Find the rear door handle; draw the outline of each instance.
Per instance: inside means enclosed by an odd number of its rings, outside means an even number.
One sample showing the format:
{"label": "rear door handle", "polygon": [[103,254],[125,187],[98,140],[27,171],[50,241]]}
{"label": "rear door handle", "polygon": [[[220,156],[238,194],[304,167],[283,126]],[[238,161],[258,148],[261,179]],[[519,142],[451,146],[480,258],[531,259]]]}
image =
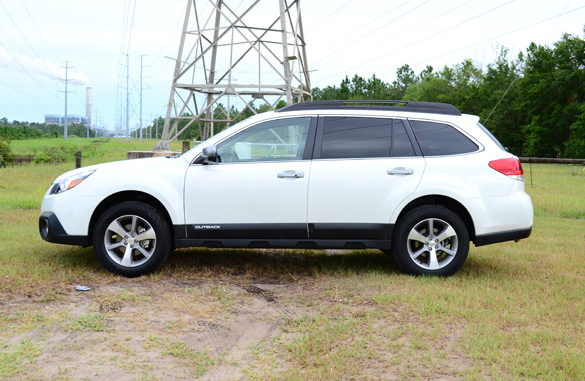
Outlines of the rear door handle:
{"label": "rear door handle", "polygon": [[414,172],[412,168],[399,167],[395,167],[395,168],[387,170],[387,174],[390,175],[412,175]]}
{"label": "rear door handle", "polygon": [[302,178],[304,177],[304,173],[300,171],[290,170],[286,170],[288,171],[279,172],[277,175],[278,178]]}

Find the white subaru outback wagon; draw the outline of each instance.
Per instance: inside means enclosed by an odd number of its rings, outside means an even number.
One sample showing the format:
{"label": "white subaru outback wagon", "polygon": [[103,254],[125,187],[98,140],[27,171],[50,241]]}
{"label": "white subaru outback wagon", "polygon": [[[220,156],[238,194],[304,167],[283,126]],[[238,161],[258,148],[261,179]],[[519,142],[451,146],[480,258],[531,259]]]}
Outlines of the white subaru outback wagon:
{"label": "white subaru outback wagon", "polygon": [[188,247],[241,248],[364,249],[374,248],[393,253],[399,266],[409,274],[450,275],[459,270],[466,259],[471,241],[477,246],[530,237],[533,221],[532,199],[524,192],[523,170],[517,157],[511,154],[480,124],[478,116],[462,115],[453,105],[421,102],[366,102],[325,101],[294,104],[276,111],[257,115],[226,129],[195,148],[179,156],[114,162],[82,168],[63,174],[54,181],[43,199],[39,227],[41,237],[48,242],[94,247],[97,258],[110,271],[131,277],[149,273],[161,266],[173,248]]}

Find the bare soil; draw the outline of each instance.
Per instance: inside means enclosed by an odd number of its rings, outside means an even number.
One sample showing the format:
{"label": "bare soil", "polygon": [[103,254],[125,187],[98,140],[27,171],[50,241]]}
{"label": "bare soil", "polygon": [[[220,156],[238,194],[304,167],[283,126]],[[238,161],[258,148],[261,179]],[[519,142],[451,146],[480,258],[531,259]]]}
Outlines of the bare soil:
{"label": "bare soil", "polygon": [[[281,327],[287,321],[310,311],[294,302],[299,292],[311,292],[313,287],[299,284],[284,284],[269,280],[239,284],[225,280],[213,281],[164,281],[158,284],[147,280],[122,280],[112,283],[85,285],[91,287],[91,291],[79,292],[71,284],[70,291],[54,296],[55,300],[46,301],[46,294],[11,296],[0,300],[2,314],[10,316],[43,316],[42,323],[32,330],[13,336],[6,345],[16,345],[24,340],[43,343],[43,353],[28,368],[27,375],[33,378],[48,378],[133,379],[137,377],[158,378],[191,378],[196,374],[205,379],[236,379],[246,376],[242,371],[252,362],[251,353],[254,347],[281,332]],[[98,317],[98,326],[73,326],[73,322],[94,316]],[[172,345],[176,343],[181,343],[175,352]],[[204,358],[202,366],[197,356]]]}

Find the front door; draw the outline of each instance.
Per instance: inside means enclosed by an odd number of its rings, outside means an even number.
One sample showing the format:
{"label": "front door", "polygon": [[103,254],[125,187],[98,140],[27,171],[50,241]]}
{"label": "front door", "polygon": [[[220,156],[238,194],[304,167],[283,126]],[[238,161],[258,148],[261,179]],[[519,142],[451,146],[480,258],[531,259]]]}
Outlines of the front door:
{"label": "front door", "polygon": [[312,118],[291,118],[263,122],[241,131],[217,145],[217,162],[208,165],[192,164],[187,171],[185,185],[185,211],[188,238],[199,239],[307,239],[307,199],[308,183],[312,161],[303,159],[311,125]]}

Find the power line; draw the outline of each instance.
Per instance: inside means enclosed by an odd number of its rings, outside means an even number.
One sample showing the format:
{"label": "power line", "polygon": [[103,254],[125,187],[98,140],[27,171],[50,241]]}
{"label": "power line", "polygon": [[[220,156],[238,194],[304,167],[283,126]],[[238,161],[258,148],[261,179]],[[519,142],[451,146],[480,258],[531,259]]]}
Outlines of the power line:
{"label": "power line", "polygon": [[[402,30],[394,35],[388,36],[382,40],[371,44],[362,49],[367,49],[371,47],[379,44],[383,41],[386,41],[390,39],[394,38],[411,30],[422,26],[428,23],[444,16],[473,2],[478,0],[471,0],[463,4],[455,7],[445,12],[431,18],[410,28]],[[354,53],[349,52],[349,53],[335,59],[331,59],[320,65],[325,65],[335,60],[342,59],[349,56]]]}
{"label": "power line", "polygon": [[22,72],[29,76],[32,79],[40,86],[49,93],[53,95],[53,92],[45,87],[42,83],[38,80],[21,64],[19,60],[14,57],[2,42],[1,40],[0,42],[0,46],[2,46],[8,55],[12,58],[12,62],[19,66]]}
{"label": "power line", "polygon": [[[524,30],[551,20],[574,12],[585,8],[585,5],[569,11],[564,12],[556,15],[536,22],[514,30],[480,41],[452,51],[435,56],[434,57],[416,62],[412,65],[415,65],[448,55],[482,44],[492,40],[496,39]],[[386,72],[382,74],[387,74],[390,72]]]}
{"label": "power line", "polygon": [[[483,123],[486,124],[491,116],[496,110],[499,106],[509,91],[517,81],[520,78],[517,75],[500,98]],[[564,15],[585,7],[585,6],[578,8],[568,12],[565,12],[571,1],[569,0],[563,10],[563,13],[553,17],[539,22],[529,26],[530,27],[543,22],[548,21],[556,17],[555,26],[558,21],[560,17]],[[550,32],[550,31],[543,37],[543,41]],[[521,28],[516,30],[517,31],[525,28]]]}
{"label": "power line", "polygon": [[[417,9],[429,2],[431,0],[427,0],[422,3],[410,9],[386,23],[381,26],[374,29],[368,32],[349,43],[345,44],[344,49],[346,49],[351,46],[358,42],[367,37],[371,37],[371,34],[398,20]],[[411,2],[412,0],[394,8],[383,15],[357,29],[353,32],[345,35],[344,37],[353,34],[358,31],[364,28],[365,26],[370,25],[384,16],[394,11]],[[314,65],[320,61],[325,58],[316,61],[312,64]],[[339,41],[343,41],[343,37],[337,40]],[[327,54],[325,57],[329,57]]]}
{"label": "power line", "polygon": [[128,36],[127,46],[126,50],[127,54],[129,51],[132,34],[134,21],[136,6],[136,0],[134,0],[134,4],[133,8],[131,21],[130,28]]}
{"label": "power line", "polygon": [[484,16],[489,13],[501,8],[509,4],[514,2],[516,0],[511,0],[503,4],[497,6],[481,13],[466,20],[451,26],[431,35],[414,42],[406,45],[400,48],[390,52],[377,57],[366,62],[363,62],[353,67],[321,79],[316,82],[321,82],[332,77],[336,76],[345,72],[350,71],[362,66],[394,54],[402,50],[412,47],[446,32],[478,18]]}
{"label": "power line", "polygon": [[[128,87],[129,78],[128,73],[129,67],[128,63],[129,59],[128,56],[131,42],[131,38],[136,7],[136,0],[134,0],[134,5],[131,4],[131,0],[125,0],[124,7],[124,12],[122,22],[122,34],[120,43],[119,60],[117,83],[117,94],[115,107],[117,116],[116,120],[120,120],[120,124],[117,128],[122,129],[122,116],[124,112],[123,102],[122,101],[123,96],[121,91],[124,87],[121,81],[126,80],[126,104],[128,105],[129,90]],[[128,125],[128,106],[126,106],[126,125]]]}
{"label": "power line", "polygon": [[45,38],[43,33],[41,32],[36,23],[34,19],[26,6],[25,1],[21,0],[21,2],[25,10],[43,41],[53,55],[57,60],[57,61],[61,61],[61,60],[53,50]]}
{"label": "power line", "polygon": [[22,32],[17,24],[12,17],[10,13],[6,8],[0,0],[0,5],[5,11],[7,15],[23,39],[30,48],[34,54],[39,60],[41,59],[39,55],[38,55],[36,51],[29,42],[28,40]]}
{"label": "power line", "polygon": [[317,23],[315,23],[315,25],[306,31],[306,33],[310,32],[312,30],[316,27],[320,25],[326,20],[331,17],[342,9],[354,0],[349,0],[337,9],[323,19]]}
{"label": "power line", "polygon": [[123,56],[126,43],[126,32],[128,24],[129,4],[129,0],[125,0],[124,7],[124,11],[122,21],[122,36],[120,44],[119,57],[121,63],[121,57]]}
{"label": "power line", "polygon": [[20,90],[9,85],[4,82],[0,81],[0,85],[1,84],[19,93],[27,96],[32,97],[39,99],[45,99],[45,98],[30,94],[23,92]]}

